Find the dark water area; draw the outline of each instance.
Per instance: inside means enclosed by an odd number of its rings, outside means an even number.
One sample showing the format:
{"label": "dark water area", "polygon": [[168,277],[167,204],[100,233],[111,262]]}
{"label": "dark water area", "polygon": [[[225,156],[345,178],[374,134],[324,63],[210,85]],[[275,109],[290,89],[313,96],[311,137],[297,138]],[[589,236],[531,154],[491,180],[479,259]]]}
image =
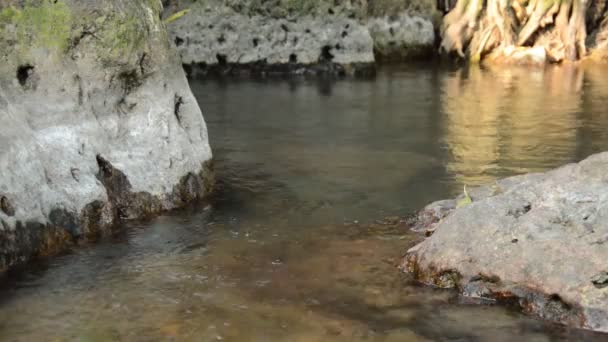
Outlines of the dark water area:
{"label": "dark water area", "polygon": [[606,335],[562,327],[529,317],[512,308],[464,300],[454,291],[423,287],[395,268],[404,252],[422,238],[394,219],[419,209],[428,202],[460,194],[464,185],[474,186],[519,173],[543,171],[608,149],[608,82],[605,68],[494,69],[448,69],[428,65],[381,69],[374,78],[345,80],[292,78],[191,80],[192,89],[204,110],[215,158],[218,186],[212,202],[173,212],[146,223],[130,223],[125,231],[98,244],[79,247],[65,255],[9,273],[0,284],[0,341],[153,341],[158,340],[209,341],[608,341]]}

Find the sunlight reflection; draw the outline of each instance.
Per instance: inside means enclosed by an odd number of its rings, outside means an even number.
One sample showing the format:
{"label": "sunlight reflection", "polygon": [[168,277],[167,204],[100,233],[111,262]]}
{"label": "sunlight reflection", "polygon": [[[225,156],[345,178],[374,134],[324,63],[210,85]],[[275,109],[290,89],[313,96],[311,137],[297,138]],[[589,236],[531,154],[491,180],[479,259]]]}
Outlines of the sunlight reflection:
{"label": "sunlight reflection", "polygon": [[447,168],[461,184],[476,185],[488,183],[506,174],[540,171],[550,167],[557,161],[561,164],[573,161],[579,142],[577,138],[581,133],[581,113],[589,96],[585,91],[585,82],[592,79],[594,92],[591,98],[608,95],[608,80],[586,69],[572,65],[559,67],[549,67],[542,69],[518,68],[480,68],[474,67],[447,74],[442,83],[441,105],[445,115],[444,126],[444,142],[450,153]]}

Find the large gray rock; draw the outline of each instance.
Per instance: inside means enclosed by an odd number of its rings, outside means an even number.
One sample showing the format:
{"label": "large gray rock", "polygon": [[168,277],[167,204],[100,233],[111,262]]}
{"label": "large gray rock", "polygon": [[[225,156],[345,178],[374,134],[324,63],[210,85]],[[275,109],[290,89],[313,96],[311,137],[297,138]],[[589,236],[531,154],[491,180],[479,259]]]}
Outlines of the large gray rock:
{"label": "large gray rock", "polygon": [[177,55],[172,51],[164,25],[160,20],[160,1],[134,1],[124,0],[80,1],[72,0],[20,2],[16,1],[0,1],[0,49],[2,53],[0,67],[0,215],[0,270],[39,254],[52,253],[70,243],[94,238],[105,233],[120,219],[135,219],[176,207],[205,195],[211,187],[210,159],[211,153],[203,116],[191,92]]}
{"label": "large gray rock", "polygon": [[404,263],[404,268],[413,273],[423,282],[442,287],[457,287],[466,296],[516,302],[526,311],[548,319],[578,327],[608,332],[608,226],[608,152],[592,156],[578,164],[571,164],[549,172],[512,177],[471,191],[472,204],[465,200],[449,200],[431,204],[419,214],[419,228],[426,230],[432,236],[408,251]]}
{"label": "large gray rock", "polygon": [[269,64],[281,64],[294,63],[311,64],[326,60],[341,64],[370,63],[374,61],[372,39],[368,30],[356,20],[343,17],[315,17],[308,15],[293,22],[284,18],[273,18],[256,15],[251,17],[236,13],[225,13],[223,7],[212,7],[207,10],[196,6],[192,12],[170,26],[170,31],[176,42],[184,64],[198,63],[213,64],[226,63],[245,64],[263,61]]}
{"label": "large gray rock", "polygon": [[234,67],[249,66],[283,66],[283,70],[299,72],[305,67],[331,64],[340,66],[339,71],[354,71],[358,68],[371,65],[376,61],[374,53],[382,55],[415,56],[430,50],[434,43],[434,32],[431,20],[427,17],[411,15],[403,9],[399,15],[385,14],[369,17],[367,1],[352,1],[336,2],[323,0],[295,2],[291,1],[259,2],[246,0],[222,1],[211,0],[203,2],[181,1],[178,8],[171,8],[166,15],[186,7],[190,12],[169,26],[170,34],[174,39],[184,63],[190,65],[202,65],[208,68],[230,66]]}

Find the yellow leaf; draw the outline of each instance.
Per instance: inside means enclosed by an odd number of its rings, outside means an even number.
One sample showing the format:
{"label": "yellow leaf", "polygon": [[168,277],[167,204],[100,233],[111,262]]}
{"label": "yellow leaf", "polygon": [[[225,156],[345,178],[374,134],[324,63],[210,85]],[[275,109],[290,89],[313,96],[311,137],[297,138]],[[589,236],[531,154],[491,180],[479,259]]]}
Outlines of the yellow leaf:
{"label": "yellow leaf", "polygon": [[168,24],[179,19],[189,12],[190,12],[190,9],[186,9],[182,10],[173,14],[164,20],[165,24]]}

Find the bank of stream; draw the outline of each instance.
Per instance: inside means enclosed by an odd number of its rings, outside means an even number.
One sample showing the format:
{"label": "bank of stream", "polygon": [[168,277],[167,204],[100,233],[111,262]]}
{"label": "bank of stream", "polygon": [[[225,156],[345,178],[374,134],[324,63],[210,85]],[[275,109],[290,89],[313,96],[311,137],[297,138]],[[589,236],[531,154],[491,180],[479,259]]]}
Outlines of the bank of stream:
{"label": "bank of stream", "polygon": [[421,286],[396,268],[404,251],[423,237],[410,232],[402,217],[431,201],[459,194],[464,184],[472,186],[510,175],[553,168],[608,148],[608,113],[608,82],[599,71],[565,66],[536,69],[446,69],[432,65],[415,65],[380,70],[375,78],[342,80],[294,78],[191,80],[192,88],[205,114],[215,155],[218,189],[210,202],[167,214],[152,221],[129,224],[128,229],[100,243],[77,248],[62,256],[12,271],[2,281],[0,312],[0,340],[15,341],[50,340],[100,341],[104,340],[317,341],[531,340],[536,341],[602,340],[606,335],[566,328],[528,317],[511,308],[465,300],[452,291]]}

